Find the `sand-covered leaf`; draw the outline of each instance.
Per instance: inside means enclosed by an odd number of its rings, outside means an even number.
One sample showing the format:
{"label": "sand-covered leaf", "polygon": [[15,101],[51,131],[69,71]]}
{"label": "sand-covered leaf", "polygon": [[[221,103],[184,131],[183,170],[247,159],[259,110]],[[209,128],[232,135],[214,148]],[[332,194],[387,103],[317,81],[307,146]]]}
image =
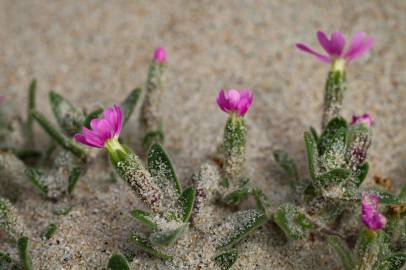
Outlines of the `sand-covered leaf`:
{"label": "sand-covered leaf", "polygon": [[186,223],[187,222],[188,222],[192,213],[193,208],[195,199],[196,197],[196,189],[193,187],[189,187],[183,191],[179,198],[179,203],[182,209],[183,214],[182,221]]}
{"label": "sand-covered leaf", "polygon": [[288,153],[282,150],[277,150],[273,152],[273,153],[275,161],[277,162],[287,175],[289,178],[290,183],[293,187],[297,185],[299,180],[299,178],[296,164],[294,160],[289,157]]}
{"label": "sand-covered leaf", "polygon": [[238,258],[238,254],[236,250],[234,249],[223,252],[214,258],[214,260],[219,268],[222,270],[227,270],[231,268]]}
{"label": "sand-covered leaf", "polygon": [[282,230],[286,236],[290,240],[298,240],[303,238],[308,235],[309,231],[314,227],[312,223],[300,209],[295,206],[291,204],[287,203],[287,204],[282,205],[278,208],[274,214],[274,221]]}
{"label": "sand-covered leaf", "polygon": [[155,230],[157,228],[157,224],[153,218],[154,218],[154,214],[138,209],[134,209],[131,213],[133,217],[140,221],[151,229]]}
{"label": "sand-covered leaf", "polygon": [[37,111],[33,110],[31,112],[32,116],[52,139],[62,147],[67,150],[71,152],[78,157],[82,159],[85,159],[87,154],[86,150],[81,146],[60,132],[57,128],[52,125],[44,115]]}
{"label": "sand-covered leaf", "polygon": [[169,157],[161,145],[157,144],[153,144],[150,148],[148,152],[147,163],[148,169],[154,179],[157,181],[158,185],[165,187],[166,185],[165,181],[169,181],[179,196],[181,194],[182,190],[181,186],[176,174],[175,170]]}
{"label": "sand-covered leaf", "polygon": [[137,88],[133,90],[129,93],[129,94],[121,104],[121,108],[123,113],[123,125],[125,125],[129,119],[133,112],[136,106],[138,101],[141,94],[141,88]]}
{"label": "sand-covered leaf", "polygon": [[252,194],[254,197],[256,204],[257,209],[263,213],[267,214],[266,213],[267,209],[271,208],[271,204],[268,198],[262,190],[258,188],[256,188],[252,190]]}
{"label": "sand-covered leaf", "polygon": [[133,233],[132,237],[131,238],[134,242],[137,247],[147,253],[153,256],[158,257],[163,259],[168,260],[172,259],[172,256],[166,254],[160,251],[153,246],[149,240],[137,233]]}
{"label": "sand-covered leaf", "polygon": [[127,260],[123,255],[119,254],[115,254],[109,259],[108,266],[108,270],[130,270]]}
{"label": "sand-covered leaf", "polygon": [[236,213],[231,216],[226,223],[222,225],[220,229],[222,230],[224,234],[219,240],[218,248],[223,249],[227,249],[231,247],[247,235],[258,227],[266,223],[268,219],[264,213],[255,209],[248,210],[243,210]]}
{"label": "sand-covered leaf", "polygon": [[234,206],[238,205],[243,201],[248,198],[249,194],[249,189],[247,186],[243,186],[225,195],[223,199],[221,200],[227,205]]}
{"label": "sand-covered leaf", "polygon": [[382,232],[369,230],[365,228],[359,234],[355,248],[355,255],[357,259],[359,269],[373,269],[372,267],[377,263],[379,255],[380,255],[383,238]]}
{"label": "sand-covered leaf", "polygon": [[56,224],[52,223],[48,225],[45,230],[42,234],[42,239],[44,240],[48,240],[52,238],[55,234],[56,233],[58,228]]}
{"label": "sand-covered leaf", "polygon": [[357,188],[361,186],[361,185],[365,179],[367,175],[369,170],[369,166],[368,162],[365,162],[357,168],[354,174],[353,182],[354,184]]}
{"label": "sand-covered leaf", "polygon": [[41,178],[43,177],[43,174],[38,170],[32,168],[28,168],[25,172],[27,176],[29,179],[37,189],[40,192],[45,195],[48,193],[48,189],[44,184]]}
{"label": "sand-covered leaf", "polygon": [[327,240],[328,240],[329,245],[333,247],[339,256],[343,265],[345,269],[346,270],[353,270],[355,267],[354,261],[353,259],[351,250],[349,249],[347,245],[343,240],[336,236],[329,236]]}
{"label": "sand-covered leaf", "polygon": [[332,142],[338,130],[343,129],[347,129],[348,125],[345,119],[341,117],[336,117],[332,119],[328,122],[328,123],[320,137],[318,143],[318,147],[320,154],[323,154],[324,152]]}
{"label": "sand-covered leaf", "polygon": [[27,146],[33,146],[33,141],[34,143],[33,136],[33,120],[32,116],[30,112],[36,108],[36,98],[37,80],[33,79],[30,84],[28,92],[27,112],[26,133],[27,142]]}
{"label": "sand-covered leaf", "polygon": [[181,225],[174,229],[165,229],[153,232],[150,236],[149,238],[152,243],[163,246],[168,246],[174,243],[184,232],[187,228],[188,224],[181,224]]}
{"label": "sand-covered leaf", "polygon": [[328,171],[338,168],[342,168],[346,166],[347,158],[347,148],[346,144],[347,130],[342,128],[337,130],[334,137],[332,137],[330,143],[326,145],[325,150],[319,159],[320,166],[323,170]]}
{"label": "sand-covered leaf", "polygon": [[399,199],[404,200],[402,201],[406,201],[406,184],[404,184],[401,188],[400,190]]}
{"label": "sand-covered leaf", "polygon": [[320,174],[317,178],[318,183],[322,186],[322,187],[327,188],[342,184],[343,183],[348,179],[352,172],[346,169],[337,168],[322,174]]}
{"label": "sand-covered leaf", "polygon": [[314,180],[315,180],[318,174],[319,169],[318,166],[318,155],[317,144],[313,136],[309,131],[305,131],[304,136],[304,138],[306,149],[308,164],[309,173],[313,181]]}
{"label": "sand-covered leaf", "polygon": [[59,94],[55,92],[51,91],[49,94],[49,99],[53,113],[59,125],[64,131],[68,136],[72,136],[76,133],[80,131],[84,120],[84,116],[82,112],[71,104],[69,101]]}
{"label": "sand-covered leaf", "polygon": [[404,253],[395,253],[397,254],[393,254],[388,257],[384,259],[379,263],[377,269],[375,270],[400,270],[405,265],[406,261],[406,254]]}
{"label": "sand-covered leaf", "polygon": [[71,170],[68,180],[68,194],[72,194],[75,188],[80,176],[81,172],[80,168],[76,167]]}
{"label": "sand-covered leaf", "polygon": [[24,236],[19,239],[17,244],[19,253],[20,260],[22,265],[22,269],[25,270],[32,270],[32,262],[31,257],[29,251],[29,241],[28,237]]}

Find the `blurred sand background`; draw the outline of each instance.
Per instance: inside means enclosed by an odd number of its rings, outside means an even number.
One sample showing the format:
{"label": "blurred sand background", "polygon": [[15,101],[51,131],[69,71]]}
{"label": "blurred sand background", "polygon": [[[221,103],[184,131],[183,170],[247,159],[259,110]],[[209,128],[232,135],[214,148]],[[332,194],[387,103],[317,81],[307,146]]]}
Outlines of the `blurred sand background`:
{"label": "blurred sand background", "polygon": [[[47,94],[49,90],[55,90],[79,106],[90,109],[96,104],[107,106],[120,102],[134,86],[144,86],[148,65],[155,47],[164,46],[168,53],[168,64],[165,95],[163,105],[167,148],[174,161],[180,178],[185,182],[191,174],[221,142],[226,115],[217,108],[215,98],[220,88],[251,88],[255,93],[254,103],[246,118],[249,129],[247,156],[247,171],[257,186],[263,187],[275,205],[285,201],[290,190],[272,157],[272,150],[283,147],[297,161],[303,176],[307,175],[302,132],[311,125],[319,129],[324,85],[328,66],[298,51],[293,45],[297,42],[304,42],[318,49],[315,33],[319,29],[329,33],[339,30],[349,36],[358,31],[365,31],[376,39],[375,45],[369,54],[354,62],[348,67],[348,89],[342,113],[349,119],[353,113],[371,112],[375,120],[374,141],[371,151],[369,181],[376,175],[393,178],[396,187],[406,181],[406,35],[406,0],[377,1],[182,1],[178,0],[164,1],[76,1],[0,0],[0,80],[1,92],[15,109],[15,113],[25,115],[26,90],[31,79],[35,77],[38,81],[38,106],[42,112],[51,115]],[[79,183],[79,200],[83,207],[81,215],[86,215],[86,203],[96,197],[120,196],[119,189],[114,193],[105,193],[106,187],[99,185],[98,180],[88,177]],[[29,211],[45,212],[53,207],[48,204],[42,206],[39,194],[28,194],[29,200],[16,206],[34,219],[29,226],[45,227],[47,223]],[[95,264],[55,269],[99,269],[106,263],[98,257]],[[136,118],[125,129],[126,137],[135,140],[137,131]],[[114,223],[119,228],[133,228],[135,222],[128,218]],[[37,140],[44,146],[49,138],[37,127]],[[269,269],[267,265],[257,266],[247,265],[245,269]],[[289,266],[279,269],[302,269]],[[106,245],[107,254],[114,249]],[[107,222],[106,227],[113,226]]]}

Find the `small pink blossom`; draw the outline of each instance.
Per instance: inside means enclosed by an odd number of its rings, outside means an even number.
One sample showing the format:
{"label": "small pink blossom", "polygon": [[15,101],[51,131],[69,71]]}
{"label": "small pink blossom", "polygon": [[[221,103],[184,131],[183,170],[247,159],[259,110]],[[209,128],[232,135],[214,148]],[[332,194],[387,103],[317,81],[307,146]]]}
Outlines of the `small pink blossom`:
{"label": "small pink blossom", "polygon": [[374,230],[378,230],[382,229],[386,226],[387,222],[387,220],[385,216],[379,212],[379,197],[374,193],[368,193],[370,194],[363,193],[362,196],[362,221],[369,229]]}
{"label": "small pink blossom", "polygon": [[117,105],[113,105],[115,106],[106,109],[103,114],[103,117],[98,119],[94,119],[90,121],[91,130],[83,126],[82,133],[75,134],[74,139],[78,142],[92,147],[101,148],[105,146],[106,142],[112,139],[118,139],[121,131],[123,118],[121,108]]}
{"label": "small pink blossom", "polygon": [[345,53],[344,50],[346,40],[343,34],[339,32],[332,33],[330,40],[323,31],[318,31],[317,36],[319,43],[323,48],[327,54],[327,55],[320,54],[312,49],[306,45],[302,43],[295,44],[297,48],[305,52],[309,53],[313,55],[319,60],[328,63],[332,63],[336,59],[344,59],[347,63],[359,57],[366,52],[372,47],[374,43],[374,39],[372,37],[368,37],[364,32],[359,32],[355,33],[348,48]]}
{"label": "small pink blossom", "polygon": [[362,115],[354,115],[352,116],[352,120],[351,125],[359,124],[360,123],[364,123],[369,127],[371,127],[373,124],[373,120],[370,114],[368,113],[366,113]]}
{"label": "small pink blossom", "polygon": [[162,64],[162,63],[166,62],[166,51],[163,47],[159,47],[155,50],[154,55],[154,60],[157,62]]}
{"label": "small pink blossom", "polygon": [[227,92],[222,89],[217,97],[217,103],[221,110],[228,113],[236,113],[240,116],[244,116],[250,107],[252,103],[253,99],[253,93],[249,90],[240,90],[240,91],[233,89],[228,90]]}

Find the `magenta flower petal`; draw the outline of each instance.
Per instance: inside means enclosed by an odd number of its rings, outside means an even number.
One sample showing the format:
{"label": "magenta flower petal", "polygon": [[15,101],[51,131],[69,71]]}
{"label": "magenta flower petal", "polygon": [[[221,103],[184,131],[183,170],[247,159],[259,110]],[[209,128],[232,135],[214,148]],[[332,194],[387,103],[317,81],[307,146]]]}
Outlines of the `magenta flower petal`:
{"label": "magenta flower petal", "polygon": [[374,43],[374,39],[371,37],[366,37],[366,34],[363,32],[357,32],[353,37],[350,45],[349,48],[345,54],[344,57],[347,61],[350,61],[359,57],[366,52],[372,47]]}
{"label": "magenta flower petal", "polygon": [[253,96],[251,90],[243,90],[239,91],[234,89],[232,89],[226,92],[222,89],[219,93],[216,100],[219,107],[225,112],[238,114],[240,116],[244,116],[249,109],[251,105],[253,100]]}
{"label": "magenta flower petal", "polygon": [[386,225],[387,221],[386,217],[379,212],[379,199],[377,195],[373,193],[368,193],[370,194],[363,193],[362,196],[362,221],[369,229],[374,230],[378,230],[383,229]]}
{"label": "magenta flower petal", "polygon": [[352,120],[351,124],[353,125],[361,123],[365,123],[368,127],[372,127],[373,123],[373,119],[371,115],[368,113],[366,113],[362,115],[354,115],[352,116]]}
{"label": "magenta flower petal", "polygon": [[319,43],[327,53],[328,55],[332,55],[334,51],[334,48],[330,45],[332,45],[330,41],[324,32],[320,31],[318,31],[317,34],[317,38],[319,42]]}
{"label": "magenta flower petal", "polygon": [[338,32],[334,32],[331,37],[331,41],[332,55],[339,57],[341,57],[343,52],[344,47],[346,42],[345,38],[342,33]]}
{"label": "magenta flower petal", "polygon": [[120,106],[114,105],[114,106],[105,110],[103,114],[103,118],[97,119],[93,119],[90,123],[91,130],[83,126],[82,134],[77,134],[73,137],[77,142],[93,147],[99,148],[103,148],[107,140],[113,139],[117,139],[120,134],[122,126],[122,112]]}
{"label": "magenta flower petal", "polygon": [[154,60],[159,63],[164,63],[166,60],[166,50],[162,47],[160,47],[156,49],[154,53]]}
{"label": "magenta flower petal", "polygon": [[331,59],[327,56],[321,54],[311,49],[307,46],[301,43],[297,43],[299,44],[296,44],[296,47],[301,50],[305,52],[309,53],[313,55],[319,60],[326,63],[331,63]]}

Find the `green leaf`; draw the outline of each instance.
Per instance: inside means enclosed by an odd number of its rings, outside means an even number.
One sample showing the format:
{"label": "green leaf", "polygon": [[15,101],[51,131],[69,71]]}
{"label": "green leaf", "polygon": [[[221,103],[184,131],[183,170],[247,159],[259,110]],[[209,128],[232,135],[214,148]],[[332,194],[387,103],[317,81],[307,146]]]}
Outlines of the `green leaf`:
{"label": "green leaf", "polygon": [[86,156],[86,151],[79,145],[71,139],[66,137],[65,135],[60,132],[48,121],[44,115],[37,111],[33,110],[31,113],[33,117],[41,126],[48,134],[56,142],[65,149],[71,152],[76,156],[82,159],[83,160],[85,160]]}
{"label": "green leaf", "polygon": [[135,244],[138,248],[151,255],[157,257],[161,258],[165,260],[171,260],[172,258],[172,256],[166,254],[160,251],[153,247],[149,240],[140,235],[134,232],[131,238],[135,243]]}
{"label": "green leaf", "polygon": [[90,128],[90,123],[92,120],[97,118],[101,116],[104,110],[101,108],[99,108],[89,113],[86,117],[83,123],[83,126],[87,128]]}
{"label": "green leaf", "polygon": [[268,198],[261,189],[257,188],[256,188],[252,190],[252,193],[255,199],[257,209],[263,213],[266,214],[266,210],[271,207],[271,205]]}
{"label": "green leaf", "polygon": [[164,136],[165,138],[163,131],[160,129],[156,130],[151,130],[146,132],[143,138],[142,143],[143,145],[146,149],[150,147],[152,144],[157,143],[162,144],[164,141]]}
{"label": "green leaf", "polygon": [[168,246],[174,243],[184,232],[188,225],[187,224],[183,224],[178,227],[178,228],[171,230],[167,230],[157,231],[151,234],[149,238],[150,239],[152,243],[157,244],[163,246]]}
{"label": "green leaf", "polygon": [[312,179],[313,180],[315,180],[318,174],[318,155],[317,144],[313,136],[309,131],[305,131],[304,136],[305,143],[307,156],[309,172]]}
{"label": "green leaf", "polygon": [[322,185],[325,188],[327,188],[342,184],[343,183],[348,179],[352,172],[346,169],[337,168],[327,172],[319,175],[317,178],[318,183]]}
{"label": "green leaf", "polygon": [[248,198],[250,190],[249,189],[247,186],[243,186],[225,195],[223,199],[221,200],[227,205],[232,206],[236,206],[240,204],[243,201]]}
{"label": "green leaf", "polygon": [[75,188],[80,176],[81,172],[80,168],[76,167],[71,170],[68,180],[68,194],[72,194]]}
{"label": "green leaf", "polygon": [[319,136],[315,128],[314,127],[310,127],[309,130],[313,136],[314,139],[317,143],[319,139]]}
{"label": "green leaf", "polygon": [[379,197],[381,205],[382,204],[387,204],[396,205],[400,205],[405,203],[393,194],[387,191],[375,189],[371,192],[373,192]]}
{"label": "green leaf", "polygon": [[32,168],[27,168],[29,169],[26,169],[25,173],[30,180],[40,193],[47,195],[48,191],[48,188],[44,185],[42,180],[41,179],[43,176],[41,172],[37,170]]}
{"label": "green leaf", "polygon": [[221,270],[227,270],[231,268],[238,258],[238,254],[236,250],[234,249],[223,252],[214,258],[214,260],[218,266]]}
{"label": "green leaf", "polygon": [[319,195],[316,189],[312,183],[309,183],[304,190],[304,199],[306,202],[310,202],[312,200],[318,195]]}
{"label": "green leaf", "polygon": [[365,162],[356,169],[354,176],[354,183],[356,187],[360,187],[363,182],[365,179],[367,175],[369,170],[369,166],[368,162]]}
{"label": "green leaf", "polygon": [[406,201],[406,184],[404,184],[401,188],[400,194],[399,195],[399,199],[403,201]]}
{"label": "green leaf", "polygon": [[37,80],[33,79],[30,84],[28,94],[27,115],[26,131],[27,141],[27,145],[32,146],[33,144],[33,120],[32,116],[30,112],[35,109],[36,105],[36,92]]}
{"label": "green leaf", "polygon": [[324,170],[329,171],[333,169],[346,167],[347,159],[347,155],[346,157],[347,151],[346,143],[347,133],[347,129],[342,128],[337,130],[335,134],[331,139],[329,144],[326,145],[324,153],[320,156],[319,161],[320,161],[320,165]]}
{"label": "green leaf", "polygon": [[189,187],[183,191],[179,198],[179,202],[182,208],[183,212],[183,219],[182,217],[183,222],[188,222],[192,213],[194,203],[196,195],[196,189],[193,187]]}
{"label": "green leaf", "polygon": [[379,264],[376,270],[399,270],[405,265],[406,261],[406,254],[402,253],[395,253],[397,254],[392,254],[392,255],[384,259]]}
{"label": "green leaf", "polygon": [[308,233],[314,226],[312,223],[298,208],[291,204],[287,203],[282,205],[278,208],[274,214],[274,221],[282,230],[286,236],[290,240],[298,240],[306,237]]}
{"label": "green leaf", "polygon": [[157,229],[157,223],[153,220],[154,214],[142,210],[136,209],[134,209],[131,213],[133,217],[140,221],[146,225],[151,229],[153,230]]}
{"label": "green leaf", "polygon": [[123,255],[119,254],[114,254],[110,259],[108,263],[108,270],[130,270],[130,268],[126,259]]}
{"label": "green leaf", "polygon": [[48,225],[44,232],[43,231],[42,238],[44,240],[48,240],[52,238],[55,234],[57,231],[57,225],[53,223],[49,225]]}
{"label": "green leaf", "polygon": [[4,253],[0,252],[0,270],[21,270],[21,269],[16,262],[13,261],[9,255],[9,254]]}
{"label": "green leaf", "polygon": [[54,115],[59,125],[64,131],[68,136],[72,136],[76,133],[80,131],[82,124],[84,120],[84,116],[82,112],[71,104],[68,100],[63,97],[55,92],[51,91],[49,94],[49,101],[51,105]]}
{"label": "green leaf", "polygon": [[346,270],[351,270],[355,269],[355,265],[352,257],[352,253],[349,249],[345,242],[338,237],[336,236],[329,236],[327,240],[330,245],[335,249],[339,256],[342,262],[345,269]]}
{"label": "green leaf", "polygon": [[166,183],[162,181],[170,181],[178,195],[182,193],[181,185],[176,175],[174,168],[168,155],[160,144],[153,144],[148,151],[147,164],[148,169],[152,176],[157,182],[159,186],[164,186],[164,188]]}
{"label": "green leaf", "polygon": [[32,270],[32,261],[29,253],[29,249],[28,244],[29,246],[29,239],[26,237],[24,236],[19,239],[17,244],[20,258],[22,264],[23,270]]}
{"label": "green leaf", "polygon": [[123,113],[123,125],[124,127],[126,123],[132,114],[136,106],[140,96],[141,92],[141,88],[137,88],[133,90],[130,93],[121,104],[121,108]]}
{"label": "green leaf", "polygon": [[292,187],[296,186],[298,184],[299,178],[297,169],[296,164],[293,159],[291,159],[285,151],[281,150],[277,150],[273,152],[273,153],[275,161],[276,161],[288,176]]}
{"label": "green leaf", "polygon": [[223,238],[219,240],[218,248],[223,249],[228,249],[234,245],[244,237],[254,230],[268,221],[268,219],[265,214],[255,209],[251,209],[249,210],[243,210],[233,214],[230,219],[227,223],[223,225],[225,230],[227,230],[227,232]]}
{"label": "green leaf", "polygon": [[331,119],[324,130],[319,139],[318,144],[319,154],[323,154],[333,140],[334,136],[335,137],[338,130],[343,129],[347,130],[348,126],[346,121],[344,118],[340,117],[336,117],[332,119]]}

